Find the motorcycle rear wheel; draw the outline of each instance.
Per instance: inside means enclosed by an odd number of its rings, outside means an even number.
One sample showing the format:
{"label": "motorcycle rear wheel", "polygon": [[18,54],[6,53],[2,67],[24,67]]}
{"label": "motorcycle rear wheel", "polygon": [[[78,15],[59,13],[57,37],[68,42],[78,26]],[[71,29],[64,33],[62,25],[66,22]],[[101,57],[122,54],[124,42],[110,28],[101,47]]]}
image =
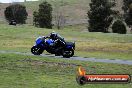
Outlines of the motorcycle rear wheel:
{"label": "motorcycle rear wheel", "polygon": [[73,56],[74,54],[74,50],[72,49],[68,50],[63,50],[62,55],[64,58],[69,58]]}

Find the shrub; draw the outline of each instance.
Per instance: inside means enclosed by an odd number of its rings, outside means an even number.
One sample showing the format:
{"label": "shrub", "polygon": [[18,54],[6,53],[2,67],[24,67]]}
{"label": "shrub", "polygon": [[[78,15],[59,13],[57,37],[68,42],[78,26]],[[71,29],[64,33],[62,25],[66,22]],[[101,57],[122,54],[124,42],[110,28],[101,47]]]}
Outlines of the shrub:
{"label": "shrub", "polygon": [[12,20],[15,20],[16,24],[22,24],[27,23],[25,21],[27,18],[28,14],[26,10],[26,7],[22,5],[18,4],[15,4],[11,5],[7,7],[6,8],[4,12],[6,20],[7,20],[10,24]]}
{"label": "shrub", "polygon": [[49,3],[45,1],[46,2],[44,2],[39,5],[39,9],[37,13],[36,10],[33,15],[34,17],[33,18],[34,24],[36,27],[47,28],[52,28],[52,7],[50,3],[49,5]]}
{"label": "shrub", "polygon": [[114,2],[109,2],[109,0],[91,0],[90,6],[90,10],[88,11],[88,15],[89,21],[88,19],[89,25],[88,23],[89,27],[88,28],[89,32],[106,32],[104,33],[108,32],[108,29],[113,20],[112,13],[113,15],[114,10],[110,9],[114,6]]}
{"label": "shrub", "polygon": [[113,33],[126,34],[127,31],[126,28],[125,24],[120,20],[118,20],[114,22],[112,26],[112,29]]}

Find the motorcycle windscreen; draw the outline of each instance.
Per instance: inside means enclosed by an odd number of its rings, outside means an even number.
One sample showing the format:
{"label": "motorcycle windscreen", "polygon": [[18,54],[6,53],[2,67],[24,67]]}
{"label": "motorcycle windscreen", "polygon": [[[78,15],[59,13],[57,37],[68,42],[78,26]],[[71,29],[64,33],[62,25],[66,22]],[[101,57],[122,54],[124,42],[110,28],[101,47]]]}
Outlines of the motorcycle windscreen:
{"label": "motorcycle windscreen", "polygon": [[36,39],[36,44],[39,45],[42,41],[42,39],[40,37]]}

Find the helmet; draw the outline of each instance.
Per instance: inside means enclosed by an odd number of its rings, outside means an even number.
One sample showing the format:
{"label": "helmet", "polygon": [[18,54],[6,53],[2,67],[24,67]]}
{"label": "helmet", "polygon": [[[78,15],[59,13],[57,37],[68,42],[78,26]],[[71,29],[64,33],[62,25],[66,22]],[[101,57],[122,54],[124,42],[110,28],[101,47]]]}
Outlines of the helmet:
{"label": "helmet", "polygon": [[50,37],[51,39],[56,40],[57,36],[57,33],[53,31],[50,35]]}

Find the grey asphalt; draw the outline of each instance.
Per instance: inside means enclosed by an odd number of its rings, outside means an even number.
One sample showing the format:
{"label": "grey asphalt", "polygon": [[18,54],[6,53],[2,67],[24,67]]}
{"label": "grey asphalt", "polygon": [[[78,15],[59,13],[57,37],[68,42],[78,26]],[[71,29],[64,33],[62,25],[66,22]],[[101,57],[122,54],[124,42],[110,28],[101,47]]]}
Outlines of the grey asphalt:
{"label": "grey asphalt", "polygon": [[[126,60],[112,59],[113,60],[109,59],[102,59],[90,58],[80,57],[76,56],[69,58],[64,58],[61,56],[56,56],[49,54],[47,55],[43,54],[39,56],[45,57],[48,57],[57,58],[55,59],[60,58],[66,60],[75,60],[84,61],[97,62],[109,63],[120,64],[132,65],[132,60]],[[8,51],[0,51],[0,53],[9,53],[21,55],[31,56],[35,56],[33,54],[29,53],[20,52]]]}

